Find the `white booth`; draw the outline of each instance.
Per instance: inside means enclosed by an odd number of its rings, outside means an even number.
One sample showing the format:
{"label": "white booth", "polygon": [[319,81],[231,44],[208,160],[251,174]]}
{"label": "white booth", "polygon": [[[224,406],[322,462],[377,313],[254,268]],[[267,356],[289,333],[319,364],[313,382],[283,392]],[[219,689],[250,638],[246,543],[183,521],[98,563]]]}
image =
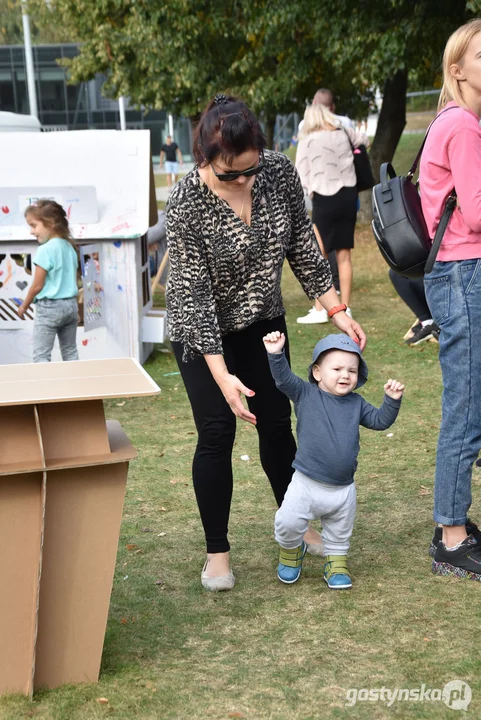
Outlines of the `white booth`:
{"label": "white booth", "polygon": [[[39,243],[30,234],[24,215],[24,209],[38,198],[52,198],[66,209],[72,233],[80,249],[83,283],[80,308],[84,323],[79,325],[77,333],[80,360],[130,356],[143,363],[152,350],[154,342],[163,342],[165,338],[165,311],[152,309],[151,285],[146,234],[149,226],[158,222],[150,149],[150,133],[146,130],[123,131],[89,130],[58,133],[0,133],[0,364],[32,362],[32,335],[35,306],[20,320],[16,310],[25,297],[34,273],[33,262]],[[57,342],[51,360],[60,359]]]}

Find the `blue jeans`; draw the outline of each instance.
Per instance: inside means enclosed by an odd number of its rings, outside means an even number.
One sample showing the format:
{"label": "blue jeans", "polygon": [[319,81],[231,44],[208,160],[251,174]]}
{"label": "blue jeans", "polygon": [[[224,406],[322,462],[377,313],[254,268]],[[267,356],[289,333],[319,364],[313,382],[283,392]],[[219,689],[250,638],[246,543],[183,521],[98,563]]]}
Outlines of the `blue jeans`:
{"label": "blue jeans", "polygon": [[464,525],[472,501],[471,492],[472,467],[481,447],[481,259],[453,262],[436,262],[431,272],[424,278],[427,301],[434,320],[440,327],[440,351],[439,355],[443,379],[442,418],[437,450],[434,501],[434,520],[445,525]]}
{"label": "blue jeans", "polygon": [[62,360],[67,361],[78,360],[78,353],[76,339],[78,320],[78,308],[77,297],[53,300],[45,299],[39,300],[36,305],[33,335],[33,363],[50,362],[55,338],[58,335]]}

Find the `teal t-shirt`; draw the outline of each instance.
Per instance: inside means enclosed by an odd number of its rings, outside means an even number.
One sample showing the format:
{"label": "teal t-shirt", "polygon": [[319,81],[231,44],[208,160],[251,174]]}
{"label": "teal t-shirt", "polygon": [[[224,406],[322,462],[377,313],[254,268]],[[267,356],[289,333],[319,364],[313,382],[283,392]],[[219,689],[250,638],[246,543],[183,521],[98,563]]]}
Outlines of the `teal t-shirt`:
{"label": "teal t-shirt", "polygon": [[42,299],[60,299],[76,297],[78,295],[77,276],[78,260],[76,252],[70,243],[62,238],[54,237],[39,246],[33,262],[48,272],[44,286],[35,298],[35,302]]}

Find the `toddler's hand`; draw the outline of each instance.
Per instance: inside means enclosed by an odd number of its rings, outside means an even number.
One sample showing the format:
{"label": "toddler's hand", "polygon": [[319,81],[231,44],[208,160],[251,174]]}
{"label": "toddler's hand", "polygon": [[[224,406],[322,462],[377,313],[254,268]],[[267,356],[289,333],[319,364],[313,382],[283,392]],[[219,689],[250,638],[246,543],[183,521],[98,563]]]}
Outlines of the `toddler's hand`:
{"label": "toddler's hand", "polygon": [[387,395],[392,398],[397,400],[401,398],[403,394],[405,388],[404,384],[403,384],[396,380],[389,379],[384,386],[384,390]]}
{"label": "toddler's hand", "polygon": [[281,352],[284,346],[285,342],[285,335],[279,331],[275,331],[270,333],[263,337],[263,341],[267,352],[273,354],[277,354]]}

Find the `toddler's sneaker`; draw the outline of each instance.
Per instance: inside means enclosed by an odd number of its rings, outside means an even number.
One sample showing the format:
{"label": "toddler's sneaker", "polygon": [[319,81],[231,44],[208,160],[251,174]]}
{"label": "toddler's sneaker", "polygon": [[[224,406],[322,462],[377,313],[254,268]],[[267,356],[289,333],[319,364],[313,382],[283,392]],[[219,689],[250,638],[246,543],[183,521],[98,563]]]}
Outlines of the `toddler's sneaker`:
{"label": "toddler's sneaker", "polygon": [[452,575],[463,578],[481,581],[481,545],[473,535],[469,535],[455,550],[447,550],[442,540],[438,544],[432,566],[432,570],[434,574],[445,575]]}
{"label": "toddler's sneaker", "polygon": [[[439,543],[442,539],[442,527],[439,526],[435,528],[434,535],[429,548],[429,555],[434,558]],[[481,531],[477,525],[469,520],[468,517],[466,524],[466,531],[468,535],[473,535],[481,544]]]}
{"label": "toddler's sneaker", "polygon": [[297,323],[302,324],[320,324],[327,323],[329,320],[326,309],[318,310],[314,307],[312,307],[305,316],[299,317],[297,319]]}
{"label": "toddler's sneaker", "polygon": [[335,555],[328,555],[326,558],[326,562],[324,568],[324,579],[330,589],[338,590],[343,589],[348,589],[352,587],[352,581],[347,568],[347,556],[343,555],[339,556]]}
{"label": "toddler's sneaker", "polygon": [[279,563],[277,569],[277,575],[279,580],[286,584],[293,584],[299,579],[302,568],[302,562],[308,547],[304,541],[300,546],[291,550],[280,547],[279,558]]}

